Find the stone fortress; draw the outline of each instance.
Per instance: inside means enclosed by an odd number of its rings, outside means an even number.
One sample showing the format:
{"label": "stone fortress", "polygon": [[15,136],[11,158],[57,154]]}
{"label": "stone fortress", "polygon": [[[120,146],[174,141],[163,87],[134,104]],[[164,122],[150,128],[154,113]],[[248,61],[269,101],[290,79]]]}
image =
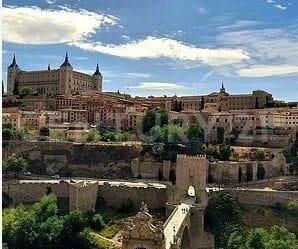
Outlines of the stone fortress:
{"label": "stone fortress", "polygon": [[58,69],[51,69],[49,64],[47,70],[31,71],[24,71],[17,65],[15,54],[12,62],[8,67],[7,72],[7,89],[9,94],[13,94],[14,91],[17,87],[19,92],[21,89],[27,87],[41,95],[50,96],[54,96],[60,94],[64,95],[71,94],[79,93],[85,91],[96,90],[100,92],[102,91],[102,76],[99,70],[99,67],[97,63],[96,69],[93,75],[85,74],[74,70],[70,63],[68,58],[68,54],[66,52],[65,60]]}
{"label": "stone fortress", "polygon": [[[173,184],[167,182],[163,183],[117,182],[87,181],[27,180],[15,182],[6,182],[3,186],[3,191],[8,193],[14,203],[23,203],[36,201],[45,194],[54,193],[57,197],[69,199],[69,210],[80,209],[84,211],[89,211],[94,208],[96,201],[103,202],[109,206],[120,206],[123,201],[129,198],[137,206],[142,204],[142,209],[131,222],[124,231],[122,247],[124,249],[144,248],[153,249],[170,249],[174,248],[191,249],[213,249],[213,240],[211,235],[207,234],[204,230],[204,213],[208,200],[206,188],[207,159],[203,156],[195,156],[177,155],[176,173],[177,181]],[[150,208],[167,208],[167,219],[165,223],[156,228],[151,224],[152,220],[147,208],[142,202],[147,202]],[[112,194],[118,198],[110,198]],[[124,188],[125,192],[120,190]]]}
{"label": "stone fortress", "polygon": [[[206,182],[208,162],[205,156],[197,156],[177,155],[177,160],[175,164],[163,172],[165,178],[169,179],[170,171],[173,170],[175,175],[175,182],[165,181],[159,183],[149,178],[147,181],[141,180],[39,180],[7,181],[3,183],[3,191],[9,194],[14,204],[21,203],[31,203],[37,200],[44,195],[54,193],[59,198],[66,200],[70,211],[77,209],[84,211],[89,211],[93,209],[97,203],[111,207],[120,207],[126,201],[131,200],[135,206],[142,206],[140,212],[134,217],[128,220],[122,235],[122,249],[129,249],[141,248],[156,249],[213,249],[213,236],[204,231],[204,211],[207,205],[210,194],[207,191]],[[253,204],[274,205],[274,203],[286,203],[297,198],[297,192],[272,191],[231,189],[231,193],[239,198],[242,203]],[[166,222],[153,225],[152,217],[149,213],[148,208],[153,209],[166,208]]]}

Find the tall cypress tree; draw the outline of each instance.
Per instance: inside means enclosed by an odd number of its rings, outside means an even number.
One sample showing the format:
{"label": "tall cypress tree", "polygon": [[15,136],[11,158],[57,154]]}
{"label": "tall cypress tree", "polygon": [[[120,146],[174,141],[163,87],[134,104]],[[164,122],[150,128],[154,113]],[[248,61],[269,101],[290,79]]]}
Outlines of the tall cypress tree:
{"label": "tall cypress tree", "polygon": [[16,80],[14,84],[13,95],[19,95],[18,83]]}

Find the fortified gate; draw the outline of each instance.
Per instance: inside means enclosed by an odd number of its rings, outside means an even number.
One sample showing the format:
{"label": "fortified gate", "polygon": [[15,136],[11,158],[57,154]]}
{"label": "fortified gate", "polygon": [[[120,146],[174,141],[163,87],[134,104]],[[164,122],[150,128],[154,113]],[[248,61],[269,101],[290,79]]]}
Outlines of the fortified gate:
{"label": "fortified gate", "polygon": [[204,231],[204,213],[208,200],[206,188],[207,160],[205,156],[195,156],[177,155],[177,160],[175,173],[176,175],[176,184],[169,186],[168,193],[167,213],[169,214],[165,223],[161,224],[153,225],[152,217],[148,212],[147,205],[143,204],[140,211],[127,225],[123,235],[123,241],[122,248],[125,249],[213,249],[213,236]]}

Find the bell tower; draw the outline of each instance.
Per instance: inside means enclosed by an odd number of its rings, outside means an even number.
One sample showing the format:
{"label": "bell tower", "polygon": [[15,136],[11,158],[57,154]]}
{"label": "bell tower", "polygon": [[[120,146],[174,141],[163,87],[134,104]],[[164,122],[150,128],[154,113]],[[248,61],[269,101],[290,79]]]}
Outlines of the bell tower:
{"label": "bell tower", "polygon": [[73,68],[69,62],[68,57],[68,53],[66,53],[64,62],[61,64],[60,69],[60,89],[59,94],[63,94],[67,95],[72,93],[71,92],[74,88],[73,83],[74,85],[73,74]]}
{"label": "bell tower", "polygon": [[15,54],[14,54],[12,63],[8,66],[7,73],[7,93],[10,94],[17,94],[17,77],[19,72],[21,71],[19,67],[16,62],[16,59]]}
{"label": "bell tower", "polygon": [[102,92],[102,77],[103,79],[102,75],[99,70],[99,66],[97,62],[96,70],[93,75],[93,78],[96,85],[96,88],[95,89],[101,92]]}

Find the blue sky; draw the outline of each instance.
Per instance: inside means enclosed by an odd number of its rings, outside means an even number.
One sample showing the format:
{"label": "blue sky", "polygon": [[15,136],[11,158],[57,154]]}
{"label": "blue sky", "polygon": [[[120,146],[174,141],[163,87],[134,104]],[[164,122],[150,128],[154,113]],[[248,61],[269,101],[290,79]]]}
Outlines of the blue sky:
{"label": "blue sky", "polygon": [[62,63],[66,51],[75,70],[93,74],[97,60],[104,78],[103,91],[119,91],[135,95],[182,95],[205,94],[218,90],[222,80],[229,93],[246,93],[256,89],[262,89],[273,93],[274,98],[297,102],[298,71],[298,0],[189,0],[185,1],[177,0],[103,0],[74,1],[59,0],[11,1],[3,1],[3,77],[6,84],[6,70],[15,52],[19,66],[24,70],[46,69],[49,62],[54,69]]}

